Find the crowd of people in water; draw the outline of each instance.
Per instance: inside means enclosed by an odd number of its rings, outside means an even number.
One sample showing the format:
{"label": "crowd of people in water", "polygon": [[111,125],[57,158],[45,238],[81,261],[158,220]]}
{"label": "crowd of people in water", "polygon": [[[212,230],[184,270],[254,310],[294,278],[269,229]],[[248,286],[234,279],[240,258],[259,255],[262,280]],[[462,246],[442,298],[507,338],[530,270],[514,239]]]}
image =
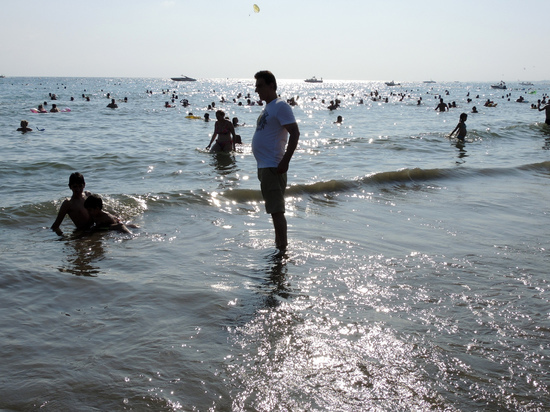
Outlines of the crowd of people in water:
{"label": "crowd of people in water", "polygon": [[[119,218],[104,211],[101,197],[84,191],[85,184],[83,176],[75,172],[69,179],[69,186],[73,193],[72,197],[64,202],[61,206],[57,218],[51,228],[59,234],[62,234],[59,227],[65,216],[69,215],[75,224],[77,228],[96,230],[115,229],[126,233],[131,233],[128,229],[128,225],[123,223]],[[223,110],[216,107],[216,102],[211,102],[207,107],[204,116],[195,116],[191,111],[185,117],[189,119],[199,119],[207,122],[211,121],[209,112],[214,111],[216,119],[209,143],[205,149],[211,153],[235,151],[237,144],[242,144],[241,137],[235,131],[240,125],[237,116],[230,120]],[[423,97],[413,97],[414,91],[408,91],[396,93],[392,91],[383,97],[377,89],[369,93],[357,98],[353,92],[350,97],[357,99],[356,104],[364,104],[364,98],[369,99],[374,102],[402,102],[416,99],[416,106],[424,105]],[[447,137],[457,139],[457,146],[465,144],[467,133],[466,122],[469,114],[462,112],[459,116],[459,121],[454,130]],[[187,108],[192,105],[186,97],[180,100],[176,91],[162,90],[162,94],[171,96],[164,102],[164,108],[173,108],[181,106]],[[437,100],[434,110],[438,112],[448,112],[457,107],[455,100],[446,104],[443,94],[436,93],[432,90],[425,93]],[[550,98],[547,94],[543,94],[536,104],[531,104],[531,108],[546,112],[545,124],[550,125]],[[236,105],[261,106],[265,103],[261,100],[253,100],[249,93],[244,96],[240,92],[232,101]],[[331,112],[340,109],[343,99],[350,96],[338,95],[328,105],[323,98],[319,103]],[[59,110],[56,103],[52,103],[49,111],[47,100],[36,109],[30,109],[36,113],[56,113],[62,111],[70,111],[70,109]],[[116,99],[111,97],[110,92],[102,95],[111,101],[105,106],[110,109],[119,109]],[[18,131],[25,133],[33,131],[27,120],[21,120]],[[300,96],[292,96],[285,101],[290,106],[297,106],[300,101]],[[488,99],[484,103],[485,107],[497,107],[498,103]],[[341,125],[345,120],[339,114],[334,124]],[[508,93],[501,98],[512,102],[512,93]],[[520,96],[514,101],[521,104],[526,102],[524,96]],[[469,91],[466,96],[466,101],[469,105],[473,101]],[[50,93],[50,100],[58,101],[57,95]],[[90,101],[90,95],[82,94],[82,98],[86,101]],[[471,113],[479,113],[476,106],[472,106]],[[222,96],[220,103],[231,103]],[[126,97],[118,102],[128,103],[128,98]],[[481,98],[479,94],[474,97],[478,102]],[[153,90],[147,90],[146,94],[153,94]],[[444,95],[449,96],[450,92],[446,90]],[[311,97],[312,102],[318,97]],[[72,96],[70,100],[75,101]]]}
{"label": "crowd of people in water", "polygon": [[[214,111],[216,118],[213,135],[207,149],[212,152],[235,150],[235,144],[241,143],[240,135],[235,133],[235,128],[240,126],[238,118],[234,118],[230,121],[223,111],[218,109],[215,102],[211,102],[206,108],[206,113],[202,116],[197,116],[189,111],[186,118],[203,120],[207,122],[211,121],[210,112]],[[374,90],[369,93],[365,93],[363,97],[358,97],[357,105],[365,104],[365,98],[375,102],[388,103],[392,100],[402,102],[416,98],[416,105],[420,106],[426,104],[422,96],[413,97],[413,91],[395,92],[391,91],[384,97],[379,90]],[[188,107],[193,106],[188,98],[179,99],[178,93],[169,89],[162,89],[161,93],[168,96],[168,100],[165,101],[164,108]],[[263,101],[254,99],[250,94],[239,93],[232,100],[226,99],[223,95],[220,99],[220,103],[228,103],[232,102],[240,106],[263,106]],[[450,91],[446,90],[440,94],[432,94],[432,90],[425,93],[432,95],[434,99],[438,99],[434,109],[439,112],[445,112],[457,107],[456,101],[445,102],[443,96],[450,96]],[[545,123],[550,125],[550,97],[545,93],[537,103],[531,103],[530,108],[545,112]],[[465,123],[467,116],[462,112],[458,125],[450,136],[457,130],[457,137],[459,141],[464,141],[466,133]],[[39,113],[56,113],[61,111],[54,102],[48,109],[48,101],[43,101],[34,112]],[[325,99],[321,99],[321,105],[326,107],[330,111],[337,111],[341,106],[341,98],[340,94],[336,98],[327,103]],[[108,93],[102,95],[111,101],[106,107],[114,110],[119,107],[115,99]],[[22,120],[20,126],[17,130],[24,133],[32,131],[27,120]],[[285,101],[291,106],[296,106],[300,104],[300,96],[292,96]],[[488,99],[483,103],[484,107],[497,107],[498,102]],[[512,102],[512,93],[507,93],[501,98]],[[521,94],[515,101],[521,103],[528,102]],[[50,100],[58,100],[58,95],[49,92]],[[340,114],[334,124],[343,124],[343,119]],[[472,103],[473,99],[467,91],[466,103]],[[90,102],[90,95],[82,94],[82,99]],[[472,106],[471,113],[479,113],[477,106]],[[118,102],[127,103],[129,98],[125,97]],[[147,89],[145,93],[152,95],[155,91]],[[474,99],[479,100],[481,95],[477,94]],[[537,93],[533,91],[524,91],[530,94]],[[318,97],[311,97],[312,102]],[[74,101],[74,97],[70,97],[70,101]],[[351,97],[356,97],[352,92]]]}

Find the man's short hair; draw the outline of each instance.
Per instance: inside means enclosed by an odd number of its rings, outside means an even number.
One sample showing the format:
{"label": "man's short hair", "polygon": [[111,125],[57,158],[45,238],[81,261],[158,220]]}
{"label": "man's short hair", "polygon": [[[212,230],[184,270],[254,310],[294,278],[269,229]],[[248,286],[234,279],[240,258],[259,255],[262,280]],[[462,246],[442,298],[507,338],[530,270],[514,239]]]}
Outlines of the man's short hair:
{"label": "man's short hair", "polygon": [[263,70],[256,73],[254,77],[256,80],[260,78],[264,79],[265,83],[268,85],[272,84],[274,85],[274,89],[277,90],[277,83],[274,74],[267,70]]}
{"label": "man's short hair", "polygon": [[78,172],[75,172],[71,174],[69,180],[69,186],[71,186],[73,184],[85,184],[85,182],[84,178],[82,174]]}

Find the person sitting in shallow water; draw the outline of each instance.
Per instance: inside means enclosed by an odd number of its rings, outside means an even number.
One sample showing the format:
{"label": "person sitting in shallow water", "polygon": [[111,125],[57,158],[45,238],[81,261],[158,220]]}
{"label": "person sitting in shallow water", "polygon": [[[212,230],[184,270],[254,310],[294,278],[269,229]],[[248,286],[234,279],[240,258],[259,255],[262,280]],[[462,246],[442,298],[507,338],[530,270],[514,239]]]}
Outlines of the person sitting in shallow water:
{"label": "person sitting in shallow water", "polygon": [[28,128],[28,124],[29,124],[27,120],[21,120],[20,125],[21,127],[16,130],[24,133],[34,130],[30,128]]}
{"label": "person sitting in shallow water", "polygon": [[107,105],[108,108],[118,108],[118,106],[115,102],[115,99],[112,99],[110,104]]}
{"label": "person sitting in shallow water", "polygon": [[54,113],[59,112],[61,111],[57,108],[56,104],[52,104],[52,108],[50,109],[50,113]]}
{"label": "person sitting in shallow water", "polygon": [[37,111],[40,113],[47,113],[47,111],[41,103],[38,107]]}
{"label": "person sitting in shallow water", "polygon": [[338,117],[337,115],[337,120],[333,123],[338,124],[342,124],[343,120],[342,116],[340,114]]}
{"label": "person sitting in shallow water", "polygon": [[472,109],[472,113],[478,113],[476,106],[473,106]]}
{"label": "person sitting in shallow water", "polygon": [[[103,202],[101,197],[96,194],[90,194],[84,202],[84,206],[88,212],[88,213],[94,224],[92,227],[93,230],[117,230],[126,233],[132,233],[121,221],[118,217],[114,216],[107,212],[103,211]],[[133,228],[138,226],[132,225]]]}

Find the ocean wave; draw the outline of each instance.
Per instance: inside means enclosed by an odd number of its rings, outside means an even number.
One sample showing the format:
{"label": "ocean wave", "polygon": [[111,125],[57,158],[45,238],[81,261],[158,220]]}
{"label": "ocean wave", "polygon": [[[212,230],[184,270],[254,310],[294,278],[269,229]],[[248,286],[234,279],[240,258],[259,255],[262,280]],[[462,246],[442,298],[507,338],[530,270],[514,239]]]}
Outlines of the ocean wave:
{"label": "ocean wave", "polygon": [[[328,193],[338,193],[358,191],[371,188],[382,188],[386,190],[407,185],[417,185],[433,182],[475,178],[497,178],[525,172],[533,172],[546,174],[550,173],[550,160],[521,166],[504,168],[461,168],[429,169],[415,168],[373,173],[365,176],[348,179],[330,180],[304,184],[293,184],[286,191],[287,196],[298,197],[304,195],[314,195]],[[255,189],[233,189],[209,192],[205,190],[134,194],[120,194],[102,195],[105,203],[105,210],[118,216],[124,220],[131,220],[149,210],[156,211],[165,208],[188,206],[208,206],[212,204],[212,199],[219,197],[240,203],[259,202],[263,201],[259,187]],[[0,208],[0,222],[1,226],[42,225],[52,223],[63,199],[54,200]]]}
{"label": "ocean wave", "polygon": [[[492,177],[507,176],[524,171],[550,171],[550,161],[540,163],[530,164],[517,167],[503,168],[483,168],[479,169],[463,168],[431,169],[416,168],[374,173],[365,176],[347,180],[333,180],[317,182],[309,184],[296,184],[289,187],[285,193],[289,196],[312,195],[327,193],[349,192],[366,188],[382,187],[386,189],[397,186],[401,187],[408,184],[415,185],[423,183],[459,179],[482,177]],[[224,197],[239,202],[249,202],[262,200],[260,191],[251,189],[232,189],[219,194]]]}

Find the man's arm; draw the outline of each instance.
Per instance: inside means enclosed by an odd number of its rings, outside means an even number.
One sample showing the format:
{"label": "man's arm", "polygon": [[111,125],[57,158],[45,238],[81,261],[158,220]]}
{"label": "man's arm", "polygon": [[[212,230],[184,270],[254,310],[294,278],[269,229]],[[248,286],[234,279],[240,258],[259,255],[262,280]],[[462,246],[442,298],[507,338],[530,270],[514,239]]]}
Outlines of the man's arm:
{"label": "man's arm", "polygon": [[70,205],[69,201],[65,200],[62,204],[60,208],[56,219],[51,228],[54,231],[59,235],[61,235],[62,231],[60,230],[60,226],[64,218],[68,212]]}
{"label": "man's arm", "polygon": [[278,172],[282,174],[287,172],[289,167],[289,163],[298,144],[300,134],[299,129],[297,123],[293,123],[282,126],[289,132],[289,137],[287,146],[286,151],[283,157],[278,166]]}

